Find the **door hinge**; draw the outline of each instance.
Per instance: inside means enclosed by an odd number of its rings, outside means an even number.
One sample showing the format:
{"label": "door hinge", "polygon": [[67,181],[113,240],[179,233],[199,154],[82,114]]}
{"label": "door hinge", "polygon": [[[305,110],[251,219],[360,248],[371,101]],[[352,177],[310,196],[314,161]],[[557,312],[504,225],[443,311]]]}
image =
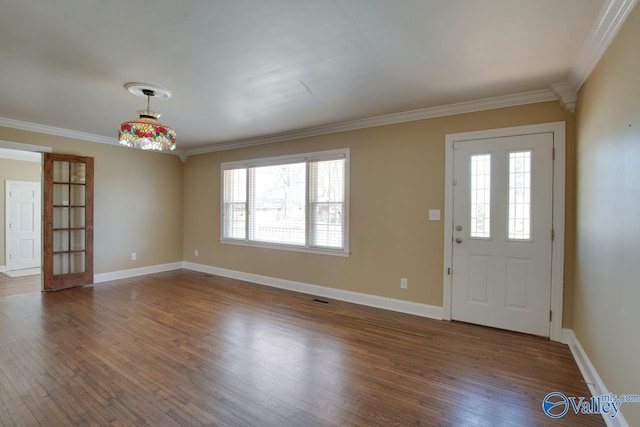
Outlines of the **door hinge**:
{"label": "door hinge", "polygon": [[555,160],[556,156],[556,151],[555,146],[552,150],[552,160]]}
{"label": "door hinge", "polygon": [[549,315],[549,320],[551,323],[552,319],[552,310],[550,310]]}
{"label": "door hinge", "polygon": [[450,275],[451,275],[452,269],[450,268],[447,269],[447,274]]}
{"label": "door hinge", "polygon": [[554,241],[555,237],[555,231],[553,228],[551,231],[551,240]]}

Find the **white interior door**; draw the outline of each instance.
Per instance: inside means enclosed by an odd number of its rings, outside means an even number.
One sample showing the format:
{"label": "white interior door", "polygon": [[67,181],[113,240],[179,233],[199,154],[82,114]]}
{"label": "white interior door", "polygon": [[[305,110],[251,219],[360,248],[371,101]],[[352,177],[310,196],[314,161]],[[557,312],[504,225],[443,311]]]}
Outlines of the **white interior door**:
{"label": "white interior door", "polygon": [[37,182],[7,181],[6,186],[6,267],[7,271],[14,270],[41,267],[41,184]]}
{"label": "white interior door", "polygon": [[456,142],[453,148],[453,171],[454,177],[453,200],[452,319],[549,337],[552,247],[553,159],[553,133],[534,134]]}

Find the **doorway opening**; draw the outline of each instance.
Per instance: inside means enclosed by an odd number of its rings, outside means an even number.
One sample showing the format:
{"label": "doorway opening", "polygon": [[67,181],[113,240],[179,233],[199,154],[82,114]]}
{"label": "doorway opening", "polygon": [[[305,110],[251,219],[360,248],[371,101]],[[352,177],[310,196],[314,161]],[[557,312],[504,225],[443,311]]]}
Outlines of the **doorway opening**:
{"label": "doorway opening", "polygon": [[13,143],[0,144],[0,198],[2,205],[0,212],[0,296],[42,291],[42,153],[22,150],[15,147],[5,148],[5,145],[20,145]]}

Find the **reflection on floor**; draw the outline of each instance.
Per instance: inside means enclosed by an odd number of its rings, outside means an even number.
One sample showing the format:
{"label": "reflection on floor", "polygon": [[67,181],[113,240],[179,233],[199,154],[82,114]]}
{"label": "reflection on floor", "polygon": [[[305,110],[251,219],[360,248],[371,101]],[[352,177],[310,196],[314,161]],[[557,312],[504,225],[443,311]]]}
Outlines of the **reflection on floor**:
{"label": "reflection on floor", "polygon": [[69,425],[143,425],[166,426],[206,425],[261,426],[461,426],[605,426],[601,416],[569,413],[552,421],[542,410],[542,400],[553,390],[572,396],[590,396],[567,345],[532,336],[461,323],[434,320],[331,300],[326,305],[315,302],[313,296],[185,270],[177,270],[53,292],[35,293],[0,298],[0,426]]}
{"label": "reflection on floor", "polygon": [[41,277],[39,274],[13,278],[8,277],[6,274],[0,274],[0,296],[4,296],[22,294],[41,291]]}

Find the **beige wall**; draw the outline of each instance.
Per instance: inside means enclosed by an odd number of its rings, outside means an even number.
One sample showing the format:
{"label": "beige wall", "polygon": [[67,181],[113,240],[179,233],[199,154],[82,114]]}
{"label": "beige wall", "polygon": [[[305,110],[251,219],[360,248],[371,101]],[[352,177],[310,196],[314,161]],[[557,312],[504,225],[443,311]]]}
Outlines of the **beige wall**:
{"label": "beige wall", "polygon": [[[638,329],[640,325],[640,82],[640,8],[636,7],[596,68],[580,91],[577,109],[577,244],[575,254],[576,277],[574,301],[573,329],[607,387],[614,393],[640,393],[640,341]],[[629,425],[640,425],[640,402],[621,406]]]}
{"label": "beige wall", "polygon": [[0,266],[4,266],[6,262],[5,256],[6,252],[5,232],[6,222],[5,224],[6,200],[5,193],[6,181],[24,181],[41,182],[41,163],[4,159],[0,159]]}
{"label": "beige wall", "polygon": [[[182,221],[183,164],[177,156],[130,149],[121,147],[35,133],[0,127],[0,140],[4,140],[52,147],[54,152],[95,157],[94,244],[95,273],[101,273],[178,261],[182,261]],[[137,261],[131,261],[129,254],[137,251]]]}
{"label": "beige wall", "polygon": [[[100,273],[185,260],[209,265],[438,306],[442,305],[443,222],[427,221],[428,209],[442,209],[444,202],[444,140],[445,134],[565,120],[567,127],[567,207],[564,326],[571,326],[572,310],[573,257],[575,213],[574,186],[575,157],[573,116],[555,101],[352,131],[237,150],[191,156],[184,167],[177,156],[148,152],[0,127],[0,139],[52,147],[55,152],[93,156],[96,160],[95,205],[95,272]],[[351,148],[351,256],[347,258],[225,245],[219,244],[219,163],[227,161],[346,147]],[[401,290],[399,286],[400,276],[409,278],[409,289]],[[138,261],[130,261],[131,251],[137,252]],[[200,257],[194,257],[194,249],[199,249]],[[392,220],[399,212],[399,221]]]}
{"label": "beige wall", "polygon": [[[543,103],[358,130],[229,151],[190,156],[185,164],[184,225],[184,260],[193,262],[263,275],[438,306],[442,306],[443,230],[443,222],[428,222],[428,209],[444,209],[445,134],[566,120],[567,128],[568,173],[567,186],[568,194],[573,194],[573,172],[574,134],[573,117],[556,102]],[[351,148],[351,198],[350,241],[351,256],[347,258],[220,244],[220,162],[324,150],[337,148]],[[567,201],[568,243],[573,242],[574,204],[571,196]],[[565,310],[570,313],[571,277],[565,286]],[[408,277],[409,285],[407,291],[399,288],[400,277]],[[574,268],[569,266],[567,273],[570,277]],[[194,256],[194,249],[199,249],[199,258]]]}

